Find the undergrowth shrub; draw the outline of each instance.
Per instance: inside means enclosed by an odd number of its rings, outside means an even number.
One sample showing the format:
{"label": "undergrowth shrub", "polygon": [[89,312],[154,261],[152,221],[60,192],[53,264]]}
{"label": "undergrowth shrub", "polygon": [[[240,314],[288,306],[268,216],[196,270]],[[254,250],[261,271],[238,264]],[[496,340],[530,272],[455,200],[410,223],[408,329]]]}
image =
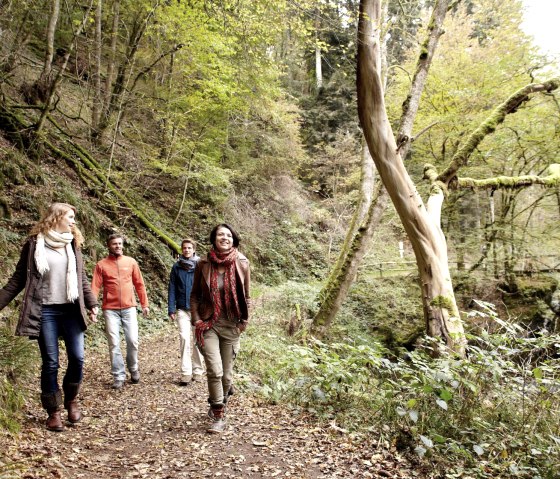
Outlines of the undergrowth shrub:
{"label": "undergrowth shrub", "polygon": [[419,282],[414,275],[403,277],[374,278],[363,275],[353,284],[346,301],[347,320],[344,316],[340,316],[346,328],[359,328],[363,331],[370,331],[384,340],[384,344],[397,347],[414,341],[419,331],[423,331],[425,327]]}
{"label": "undergrowth shrub", "polygon": [[327,343],[308,338],[302,344],[289,337],[271,321],[265,326],[250,328],[242,349],[242,363],[252,375],[260,377],[259,393],[271,402],[286,401],[315,412],[322,419],[333,421],[356,434],[375,434],[383,444],[416,455],[439,471],[435,477],[487,477],[557,478],[560,467],[560,403],[557,398],[560,388],[560,336],[547,334],[525,337],[521,328],[498,318],[489,306],[484,311],[475,314],[495,323],[493,334],[483,331],[469,338],[468,357],[463,359],[452,356],[432,358],[430,341],[426,340],[420,349],[397,356],[371,339],[368,344],[361,338]]}
{"label": "undergrowth shrub", "polygon": [[25,386],[37,373],[38,355],[34,343],[25,338],[15,336],[11,327],[3,325],[0,330],[0,428],[13,433],[17,433],[20,427],[19,414],[22,409],[27,389]]}

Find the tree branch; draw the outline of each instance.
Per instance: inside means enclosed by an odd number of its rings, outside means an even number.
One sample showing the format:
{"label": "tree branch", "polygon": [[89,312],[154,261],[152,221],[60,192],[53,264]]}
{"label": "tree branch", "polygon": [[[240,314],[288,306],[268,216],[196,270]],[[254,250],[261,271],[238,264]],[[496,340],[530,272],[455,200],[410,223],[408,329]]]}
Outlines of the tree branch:
{"label": "tree branch", "polygon": [[134,91],[134,89],[138,81],[145,75],[164,58],[175,53],[179,50],[185,46],[182,44],[178,44],[168,51],[163,53],[155,60],[149,65],[142,69],[136,76],[130,89],[130,91]]}
{"label": "tree branch", "polygon": [[452,183],[454,187],[459,188],[484,189],[493,189],[502,188],[515,189],[538,184],[548,187],[555,187],[560,186],[560,164],[553,164],[548,167],[546,176],[531,175],[511,176],[500,176],[481,180],[465,177],[456,179],[458,180]]}
{"label": "tree branch", "polygon": [[488,135],[494,132],[499,125],[504,121],[507,115],[516,112],[519,107],[530,99],[529,95],[539,92],[550,92],[560,87],[560,77],[556,77],[552,79],[539,84],[530,84],[522,88],[509,97],[506,101],[499,105],[489,117],[470,135],[465,143],[455,154],[446,170],[439,175],[438,179],[446,185],[457,175],[457,171],[462,167],[467,165],[469,158],[472,153],[484,139]]}

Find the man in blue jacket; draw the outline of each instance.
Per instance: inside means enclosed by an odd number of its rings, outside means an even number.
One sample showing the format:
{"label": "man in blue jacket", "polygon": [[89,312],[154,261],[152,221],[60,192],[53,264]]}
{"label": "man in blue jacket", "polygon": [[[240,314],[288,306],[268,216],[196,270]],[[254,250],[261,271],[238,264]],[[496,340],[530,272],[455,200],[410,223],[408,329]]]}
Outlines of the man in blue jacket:
{"label": "man in blue jacket", "polygon": [[168,313],[171,320],[177,321],[180,337],[181,375],[179,384],[186,386],[192,380],[196,381],[202,379],[204,359],[197,347],[192,348],[192,340],[190,304],[190,297],[196,265],[199,259],[195,252],[196,244],[192,239],[184,239],[181,244],[182,254],[172,268],[170,275],[168,291]]}

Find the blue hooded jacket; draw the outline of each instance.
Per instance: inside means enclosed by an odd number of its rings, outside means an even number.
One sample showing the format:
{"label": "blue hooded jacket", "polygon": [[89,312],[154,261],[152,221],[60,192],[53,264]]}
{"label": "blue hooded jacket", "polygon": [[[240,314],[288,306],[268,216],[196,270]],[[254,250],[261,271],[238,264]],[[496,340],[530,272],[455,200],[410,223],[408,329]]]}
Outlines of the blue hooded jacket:
{"label": "blue hooded jacket", "polygon": [[[182,256],[179,259],[173,266],[170,275],[168,291],[168,314],[176,313],[177,309],[190,311],[190,298],[191,290],[193,285],[194,273],[197,263],[200,258],[195,254],[188,260]],[[182,264],[189,268],[185,269]]]}

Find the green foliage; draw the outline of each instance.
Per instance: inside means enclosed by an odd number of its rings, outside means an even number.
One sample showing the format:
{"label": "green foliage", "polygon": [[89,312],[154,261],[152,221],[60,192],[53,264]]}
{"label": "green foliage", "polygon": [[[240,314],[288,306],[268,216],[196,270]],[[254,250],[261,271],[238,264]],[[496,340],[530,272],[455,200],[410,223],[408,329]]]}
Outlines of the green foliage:
{"label": "green foliage", "polygon": [[558,287],[559,283],[557,279],[551,276],[532,276],[528,277],[521,277],[516,280],[519,295],[523,298],[534,298],[549,299],[552,294]]}
{"label": "green foliage", "polygon": [[425,341],[422,348],[396,357],[378,343],[363,336],[333,342],[329,344],[309,339],[304,345],[286,337],[273,320],[251,327],[242,349],[241,362],[244,368],[261,379],[259,394],[273,402],[287,401],[316,413],[319,417],[359,434],[374,434],[382,444],[413,452],[449,477],[489,477],[554,478],[560,464],[560,406],[556,398],[560,385],[560,338],[556,335],[525,337],[521,328],[499,319],[488,305],[481,303],[484,311],[472,314],[493,323],[497,331],[491,334],[483,331],[478,336],[471,336],[467,359],[446,356],[433,359],[430,341]]}
{"label": "green foliage", "polygon": [[390,347],[403,345],[414,341],[420,331],[425,329],[423,313],[418,282],[415,277],[403,277],[375,279],[363,277],[355,283],[349,293],[347,310],[342,321],[345,327],[351,327],[359,330],[372,332],[381,337],[384,343]]}
{"label": "green foliage", "polygon": [[34,378],[38,360],[37,349],[34,342],[30,342],[28,339],[14,336],[12,328],[2,324],[0,328],[0,363],[0,427],[12,433],[18,433],[20,425],[19,423],[21,411],[28,390],[26,383]]}
{"label": "green foliage", "polygon": [[[530,83],[543,80],[548,62],[537,54],[528,37],[521,29],[521,2],[508,0],[503,2],[460,2],[446,18],[445,33],[440,40],[416,122],[415,131],[425,131],[412,145],[409,161],[409,171],[419,182],[423,171],[412,166],[417,162],[432,162],[441,173],[466,137],[486,120],[490,112],[514,92]],[[557,229],[557,202],[552,191],[548,194],[534,186],[522,192],[508,193],[497,190],[461,194],[459,199],[451,197],[444,208],[443,221],[449,243],[449,257],[460,256],[468,267],[485,255],[494,261],[495,275],[522,265],[522,255],[555,254],[556,248],[551,240]],[[546,99],[539,95],[519,108],[519,112],[507,116],[503,124],[489,124],[495,131],[486,137],[471,156],[468,165],[459,171],[459,176],[479,179],[542,174],[556,157],[558,149],[557,94],[552,94]],[[391,118],[398,118],[402,99],[409,86],[409,76],[402,70],[395,70],[387,100]],[[494,201],[495,219],[491,225],[490,201]],[[482,253],[480,246],[483,241],[489,241]],[[409,65],[416,57],[410,55]],[[554,119],[543,123],[542,118]],[[502,179],[500,184],[510,183]]]}
{"label": "green foliage", "polygon": [[323,250],[317,242],[308,238],[310,232],[301,224],[293,225],[286,223],[277,226],[268,237],[255,246],[254,253],[258,255],[260,267],[256,269],[257,277],[270,284],[278,284],[288,279],[294,280],[298,279],[317,278],[321,277],[325,270]]}

